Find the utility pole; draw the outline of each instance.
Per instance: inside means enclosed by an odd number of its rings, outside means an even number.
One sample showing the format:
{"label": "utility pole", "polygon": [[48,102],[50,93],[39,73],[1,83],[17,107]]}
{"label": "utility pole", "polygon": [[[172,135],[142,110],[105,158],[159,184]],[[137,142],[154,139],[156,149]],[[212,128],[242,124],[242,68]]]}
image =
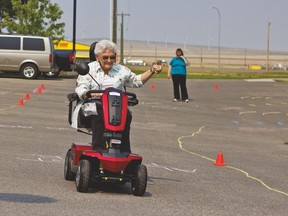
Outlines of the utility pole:
{"label": "utility pole", "polygon": [[271,23],[268,21],[267,36],[267,46],[266,61],[266,72],[269,72],[269,59],[270,45],[270,27]]}
{"label": "utility pole", "polygon": [[113,0],[113,28],[112,41],[115,43],[117,43],[117,0]]}
{"label": "utility pole", "polygon": [[121,31],[120,38],[121,36],[120,41],[121,41],[120,44],[120,64],[123,64],[124,54],[123,55],[124,45],[124,16],[130,16],[130,14],[124,14],[123,12],[120,14],[116,14],[120,16],[121,16]]}
{"label": "utility pole", "polygon": [[247,53],[247,49],[245,47],[244,54],[244,67],[246,67]]}
{"label": "utility pole", "polygon": [[155,46],[155,64],[157,64],[157,57],[158,59],[157,54],[157,46]]}

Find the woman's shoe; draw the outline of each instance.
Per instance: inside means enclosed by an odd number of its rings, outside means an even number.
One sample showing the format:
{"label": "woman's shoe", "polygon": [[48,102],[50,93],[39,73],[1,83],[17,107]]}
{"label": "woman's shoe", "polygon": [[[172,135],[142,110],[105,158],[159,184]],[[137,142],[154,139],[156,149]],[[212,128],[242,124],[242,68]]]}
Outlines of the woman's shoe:
{"label": "woman's shoe", "polygon": [[179,101],[175,98],[174,97],[173,102],[177,102]]}
{"label": "woman's shoe", "polygon": [[189,99],[187,99],[186,98],[185,103],[189,103]]}

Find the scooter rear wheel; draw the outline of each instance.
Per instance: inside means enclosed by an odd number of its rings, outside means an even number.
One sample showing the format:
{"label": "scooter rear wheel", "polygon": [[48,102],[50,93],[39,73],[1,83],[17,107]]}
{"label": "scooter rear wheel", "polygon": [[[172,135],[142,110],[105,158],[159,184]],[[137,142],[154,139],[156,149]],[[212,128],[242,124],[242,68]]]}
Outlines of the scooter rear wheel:
{"label": "scooter rear wheel", "polygon": [[77,170],[76,177],[76,187],[78,192],[87,192],[87,191],[89,187],[91,175],[91,168],[90,161],[85,159],[81,159],[83,160],[80,160]]}
{"label": "scooter rear wheel", "polygon": [[147,185],[147,169],[145,165],[141,164],[138,164],[135,170],[135,175],[133,179],[132,180],[132,191],[133,195],[138,196],[143,196],[145,193]]}
{"label": "scooter rear wheel", "polygon": [[72,171],[71,173],[71,165],[72,161],[71,154],[71,150],[70,148],[66,154],[65,160],[64,171],[64,176],[65,180],[71,181],[75,180],[75,175]]}

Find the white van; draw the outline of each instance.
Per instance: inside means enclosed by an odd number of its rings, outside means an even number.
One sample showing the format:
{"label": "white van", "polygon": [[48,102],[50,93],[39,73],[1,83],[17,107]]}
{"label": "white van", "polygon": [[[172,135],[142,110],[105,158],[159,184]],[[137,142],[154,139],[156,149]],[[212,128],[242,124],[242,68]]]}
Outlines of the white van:
{"label": "white van", "polygon": [[137,66],[135,65],[140,66],[146,66],[147,64],[145,61],[141,60],[126,60],[125,59],[124,64],[128,65],[132,65],[132,66],[134,65]]}
{"label": "white van", "polygon": [[7,72],[20,72],[23,77],[27,79],[32,79],[36,78],[42,74],[40,73],[58,72],[58,68],[54,62],[54,48],[53,41],[51,37],[32,36],[24,35],[20,35],[0,34],[0,71]]}

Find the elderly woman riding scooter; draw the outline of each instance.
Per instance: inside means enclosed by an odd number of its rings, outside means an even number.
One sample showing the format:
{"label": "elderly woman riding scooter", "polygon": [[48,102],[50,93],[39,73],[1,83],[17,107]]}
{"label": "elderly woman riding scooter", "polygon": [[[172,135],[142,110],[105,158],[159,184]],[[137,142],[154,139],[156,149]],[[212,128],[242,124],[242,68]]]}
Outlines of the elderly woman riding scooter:
{"label": "elderly woman riding scooter", "polygon": [[[156,74],[160,73],[162,69],[162,65],[154,65],[144,73],[137,75],[128,68],[117,63],[116,62],[117,45],[109,40],[101,40],[96,44],[94,52],[96,57],[95,61],[89,63],[89,74],[83,76],[79,75],[77,79],[77,86],[75,91],[81,100],[87,99],[86,93],[90,90],[103,90],[109,87],[113,87],[125,91],[125,87],[142,87],[156,72]],[[91,115],[92,144],[94,150],[101,151],[105,151],[105,142],[103,136],[104,131],[103,110],[99,107],[95,107],[95,113]],[[130,144],[130,126],[132,118],[131,114],[128,110],[127,115],[127,119],[122,139],[121,151],[131,153]],[[99,93],[91,93],[92,98],[99,97]]]}

